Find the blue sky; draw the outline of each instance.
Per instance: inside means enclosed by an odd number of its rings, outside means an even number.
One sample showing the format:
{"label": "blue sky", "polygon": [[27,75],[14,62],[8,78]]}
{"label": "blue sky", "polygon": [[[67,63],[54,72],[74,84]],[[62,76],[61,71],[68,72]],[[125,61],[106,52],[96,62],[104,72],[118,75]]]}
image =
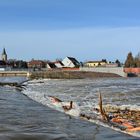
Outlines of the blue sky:
{"label": "blue sky", "polygon": [[105,58],[114,62],[116,58],[124,61],[128,52],[131,51],[135,56],[140,50],[140,8],[139,10],[140,0],[21,0],[23,1],[15,0],[0,0],[0,45],[1,51],[5,47],[10,58],[15,58],[20,59],[29,60],[33,58],[38,59],[45,59],[54,60],[57,58],[63,58],[67,56],[71,56],[76,57],[79,61],[92,60],[97,60]]}

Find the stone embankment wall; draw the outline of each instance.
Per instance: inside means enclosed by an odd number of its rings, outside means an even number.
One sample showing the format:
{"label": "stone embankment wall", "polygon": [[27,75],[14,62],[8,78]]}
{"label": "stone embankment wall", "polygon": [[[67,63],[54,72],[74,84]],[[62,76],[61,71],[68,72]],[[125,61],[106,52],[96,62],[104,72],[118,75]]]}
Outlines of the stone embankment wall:
{"label": "stone embankment wall", "polygon": [[122,67],[111,67],[113,68],[102,67],[88,68],[82,67],[84,68],[80,68],[81,71],[90,71],[95,72],[108,73],[113,73],[119,75],[123,77],[127,77],[127,73],[124,72],[124,68]]}

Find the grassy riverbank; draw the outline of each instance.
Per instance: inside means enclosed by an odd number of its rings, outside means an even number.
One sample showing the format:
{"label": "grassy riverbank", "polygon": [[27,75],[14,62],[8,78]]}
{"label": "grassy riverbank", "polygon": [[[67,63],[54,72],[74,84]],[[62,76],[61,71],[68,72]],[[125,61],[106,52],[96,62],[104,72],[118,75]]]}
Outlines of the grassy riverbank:
{"label": "grassy riverbank", "polygon": [[110,73],[105,73],[93,72],[77,71],[47,71],[43,72],[32,72],[30,76],[31,79],[38,78],[44,78],[59,79],[79,79],[92,78],[107,77],[120,77],[119,75]]}

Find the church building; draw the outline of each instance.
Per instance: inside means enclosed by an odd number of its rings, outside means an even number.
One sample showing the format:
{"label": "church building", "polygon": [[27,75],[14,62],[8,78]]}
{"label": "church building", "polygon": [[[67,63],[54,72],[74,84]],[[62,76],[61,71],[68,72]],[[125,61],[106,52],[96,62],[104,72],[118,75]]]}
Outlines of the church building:
{"label": "church building", "polygon": [[7,60],[7,54],[5,49],[4,47],[1,57],[1,59],[6,62]]}

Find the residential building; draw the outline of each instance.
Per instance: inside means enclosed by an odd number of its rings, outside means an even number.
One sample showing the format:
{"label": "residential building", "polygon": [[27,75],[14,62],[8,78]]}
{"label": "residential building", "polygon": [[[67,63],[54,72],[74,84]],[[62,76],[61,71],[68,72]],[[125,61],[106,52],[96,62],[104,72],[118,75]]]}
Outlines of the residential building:
{"label": "residential building", "polygon": [[46,64],[46,68],[51,69],[59,68],[63,68],[64,66],[62,62],[60,61],[57,61],[53,62],[47,62]]}
{"label": "residential building", "polygon": [[56,63],[51,62],[47,62],[46,64],[46,68],[51,69],[57,68],[55,64]]}
{"label": "residential building", "polygon": [[35,68],[39,69],[44,68],[46,67],[46,63],[44,61],[40,60],[32,60],[27,63],[29,69],[30,68]]}
{"label": "residential building", "polygon": [[71,57],[66,57],[62,62],[65,68],[66,67],[75,68],[76,67],[80,67],[80,64],[75,58]]}
{"label": "residential building", "polygon": [[61,61],[55,61],[57,62],[52,62],[57,66],[55,67],[60,68],[64,67],[64,65]]}
{"label": "residential building", "polygon": [[95,67],[106,66],[107,62],[105,61],[89,61],[85,63],[85,66],[88,67]]}

